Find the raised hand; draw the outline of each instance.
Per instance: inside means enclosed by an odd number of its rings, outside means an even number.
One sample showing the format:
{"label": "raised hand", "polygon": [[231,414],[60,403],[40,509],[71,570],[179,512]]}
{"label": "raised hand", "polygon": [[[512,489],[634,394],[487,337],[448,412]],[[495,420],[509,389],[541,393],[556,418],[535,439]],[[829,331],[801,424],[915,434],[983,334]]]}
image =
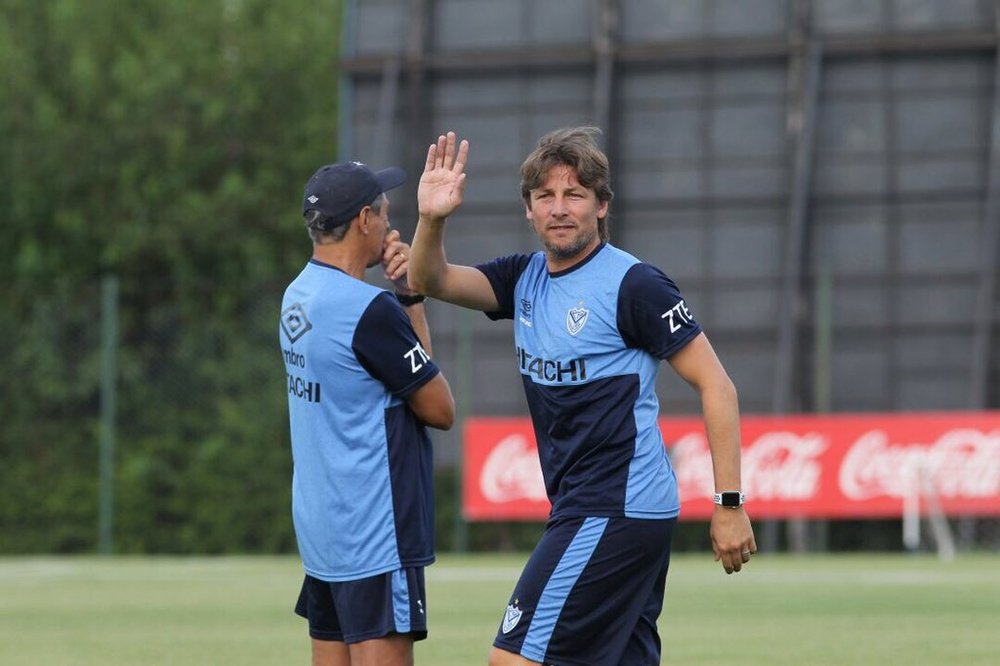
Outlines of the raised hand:
{"label": "raised hand", "polygon": [[442,219],[450,215],[462,202],[466,176],[464,170],[467,159],[469,144],[467,140],[462,140],[456,149],[456,136],[453,131],[438,137],[437,143],[429,146],[424,171],[420,179],[417,192],[418,212],[421,218]]}

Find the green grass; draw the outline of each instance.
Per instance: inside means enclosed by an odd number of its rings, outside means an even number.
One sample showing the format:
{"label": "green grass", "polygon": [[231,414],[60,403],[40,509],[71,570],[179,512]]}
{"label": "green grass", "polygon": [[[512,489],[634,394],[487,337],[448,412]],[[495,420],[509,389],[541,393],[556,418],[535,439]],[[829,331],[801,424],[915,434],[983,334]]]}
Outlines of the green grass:
{"label": "green grass", "polygon": [[[758,556],[743,573],[727,577],[708,554],[674,557],[661,626],[665,664],[703,664],[778,665],[908,664],[962,666],[1000,664],[1000,555],[965,556],[946,564],[930,556]],[[304,622],[291,613],[301,576],[297,558],[236,557],[225,558],[0,558],[0,663],[5,666],[264,665],[309,664],[309,649]],[[482,664],[525,556],[444,556],[427,571],[430,638],[416,647],[417,665],[450,666]]]}

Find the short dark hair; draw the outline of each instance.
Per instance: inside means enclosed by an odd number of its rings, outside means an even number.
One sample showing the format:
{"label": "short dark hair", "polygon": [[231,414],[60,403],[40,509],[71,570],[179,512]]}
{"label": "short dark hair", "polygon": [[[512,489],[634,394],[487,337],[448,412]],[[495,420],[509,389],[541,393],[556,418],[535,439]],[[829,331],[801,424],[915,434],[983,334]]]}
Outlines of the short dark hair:
{"label": "short dark hair", "polygon": [[[581,185],[594,191],[599,203],[611,202],[614,196],[611,186],[609,161],[606,155],[598,146],[594,138],[602,133],[599,128],[583,126],[557,129],[541,137],[535,150],[526,158],[521,167],[521,197],[530,208],[530,192],[542,186],[551,168],[558,166],[568,166],[573,168]],[[606,217],[598,219],[598,229],[601,240],[605,242],[609,239]]]}

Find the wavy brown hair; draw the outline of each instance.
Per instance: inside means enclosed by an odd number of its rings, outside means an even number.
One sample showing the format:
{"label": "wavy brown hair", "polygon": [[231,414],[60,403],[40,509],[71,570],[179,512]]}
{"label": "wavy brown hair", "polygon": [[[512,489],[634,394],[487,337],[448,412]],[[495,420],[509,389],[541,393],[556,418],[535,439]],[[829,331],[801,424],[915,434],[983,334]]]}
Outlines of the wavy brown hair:
{"label": "wavy brown hair", "polygon": [[[607,155],[598,147],[595,137],[601,134],[601,130],[595,127],[571,127],[554,130],[541,137],[535,150],[526,158],[521,167],[521,197],[530,209],[530,192],[542,186],[550,170],[556,166],[568,166],[573,168],[581,185],[594,191],[599,203],[611,202],[614,195],[610,182],[610,170]],[[598,232],[602,242],[608,242],[609,236],[606,217],[598,219]]]}

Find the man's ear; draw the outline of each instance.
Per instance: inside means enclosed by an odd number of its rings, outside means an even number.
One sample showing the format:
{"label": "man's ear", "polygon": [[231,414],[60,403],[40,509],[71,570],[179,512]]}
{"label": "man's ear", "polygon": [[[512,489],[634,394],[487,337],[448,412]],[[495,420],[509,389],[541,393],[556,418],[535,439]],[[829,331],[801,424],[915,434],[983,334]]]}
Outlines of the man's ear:
{"label": "man's ear", "polygon": [[365,235],[369,234],[370,224],[370,220],[371,206],[365,206],[358,214],[359,230]]}

